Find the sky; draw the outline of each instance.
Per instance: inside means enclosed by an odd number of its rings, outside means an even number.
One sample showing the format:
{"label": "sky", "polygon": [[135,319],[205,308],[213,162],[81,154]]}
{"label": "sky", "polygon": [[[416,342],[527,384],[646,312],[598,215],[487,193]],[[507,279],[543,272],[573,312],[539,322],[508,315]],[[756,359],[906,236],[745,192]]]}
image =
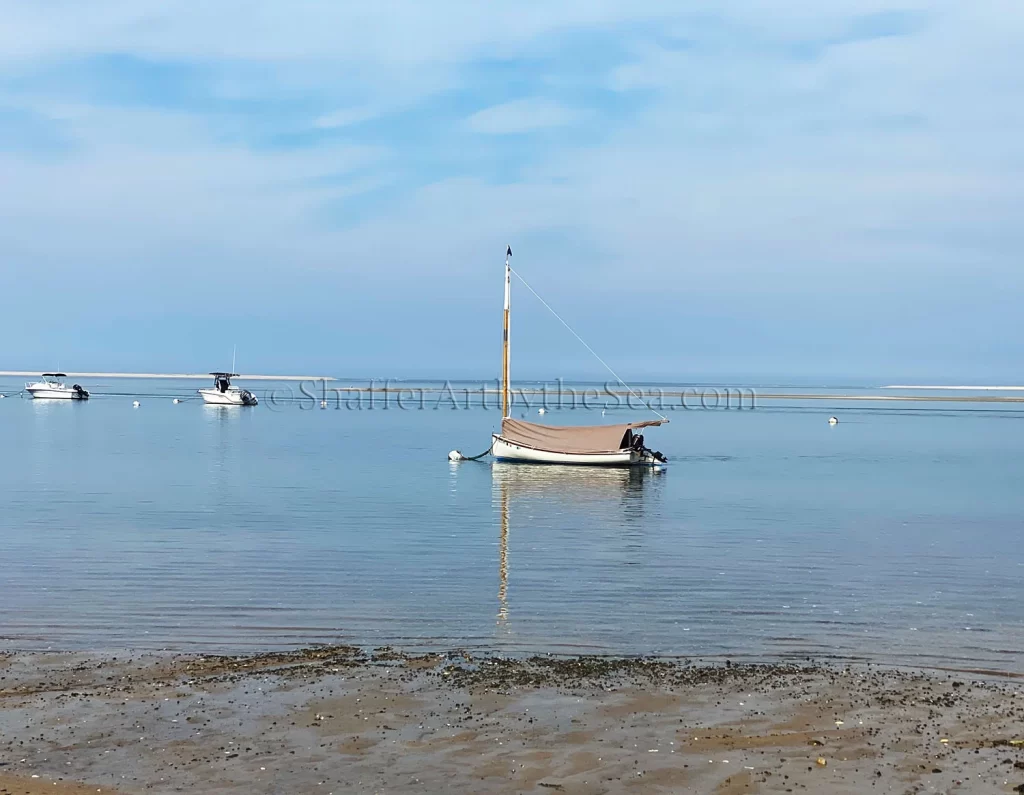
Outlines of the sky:
{"label": "sky", "polygon": [[[154,0],[0,1],[0,369],[202,371],[227,366],[235,344],[241,371],[368,377],[491,378],[499,371],[504,250],[512,245],[516,270],[627,380],[729,377],[1023,382],[1024,212],[1024,7],[1018,0],[834,0],[819,4],[782,0],[691,2],[584,0],[376,2],[228,0],[168,4]],[[603,377],[602,368],[518,282],[513,291],[513,375],[524,378]]]}

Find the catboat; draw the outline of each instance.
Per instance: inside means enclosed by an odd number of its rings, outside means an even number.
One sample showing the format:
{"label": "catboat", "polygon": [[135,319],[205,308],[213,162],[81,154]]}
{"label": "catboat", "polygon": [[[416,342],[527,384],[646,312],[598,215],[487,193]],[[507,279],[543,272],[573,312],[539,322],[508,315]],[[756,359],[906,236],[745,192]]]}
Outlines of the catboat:
{"label": "catboat", "polygon": [[210,374],[214,377],[214,384],[212,388],[196,390],[205,403],[215,405],[244,406],[253,406],[258,405],[258,398],[248,390],[241,389],[231,384],[231,378],[239,376],[235,373],[214,372]]}
{"label": "catboat", "polygon": [[648,427],[654,427],[668,422],[667,418],[611,425],[583,426],[551,426],[514,419],[510,415],[510,356],[509,339],[512,249],[508,246],[505,265],[503,354],[502,371],[502,420],[500,433],[493,434],[490,452],[497,461],[545,464],[624,466],[667,463],[662,453],[646,448],[643,434],[635,432]]}
{"label": "catboat", "polygon": [[634,432],[639,429],[661,425],[664,421],[658,420],[612,425],[588,426],[549,426],[503,417],[501,433],[492,435],[492,453],[497,461],[541,463],[626,466],[638,464],[665,463],[665,458],[645,447],[643,435]]}
{"label": "catboat", "polygon": [[77,384],[68,387],[63,380],[67,375],[63,373],[43,373],[40,381],[26,384],[25,389],[33,398],[44,399],[58,399],[85,400],[89,398],[89,392]]}

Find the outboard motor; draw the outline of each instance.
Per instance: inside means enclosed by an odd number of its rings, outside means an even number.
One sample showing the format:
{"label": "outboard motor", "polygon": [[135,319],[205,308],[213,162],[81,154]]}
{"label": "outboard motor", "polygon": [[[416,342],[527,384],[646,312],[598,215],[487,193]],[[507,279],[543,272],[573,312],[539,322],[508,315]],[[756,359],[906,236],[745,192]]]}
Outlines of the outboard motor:
{"label": "outboard motor", "polygon": [[667,463],[667,458],[659,451],[654,451],[646,447],[643,434],[633,434],[628,447],[640,455],[640,461],[647,464],[656,463]]}
{"label": "outboard motor", "polygon": [[258,404],[258,399],[250,391],[246,390],[242,390],[240,394],[242,400],[244,405],[253,406]]}
{"label": "outboard motor", "polygon": [[86,399],[89,397],[89,393],[85,390],[78,384],[73,384],[73,389],[76,395],[80,399]]}

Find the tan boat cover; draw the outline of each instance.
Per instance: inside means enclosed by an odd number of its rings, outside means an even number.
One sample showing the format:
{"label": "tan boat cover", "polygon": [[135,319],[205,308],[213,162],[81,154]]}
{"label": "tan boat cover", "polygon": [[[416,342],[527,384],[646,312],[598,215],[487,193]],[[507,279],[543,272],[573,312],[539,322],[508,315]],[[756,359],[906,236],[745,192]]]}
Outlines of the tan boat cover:
{"label": "tan boat cover", "polygon": [[665,420],[655,420],[624,424],[591,426],[548,426],[505,417],[502,421],[501,437],[511,443],[532,448],[553,452],[579,454],[618,452],[624,448],[624,442],[628,447],[628,441],[623,440],[628,430],[661,425]]}

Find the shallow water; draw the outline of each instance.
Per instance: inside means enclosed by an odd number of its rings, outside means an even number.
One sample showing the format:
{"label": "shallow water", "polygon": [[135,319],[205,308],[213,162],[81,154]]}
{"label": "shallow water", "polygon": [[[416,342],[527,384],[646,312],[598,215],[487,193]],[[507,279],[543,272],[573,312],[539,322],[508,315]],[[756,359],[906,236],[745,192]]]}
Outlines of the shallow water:
{"label": "shallow water", "polygon": [[[1024,410],[1010,405],[773,401],[751,410],[674,411],[671,424],[648,432],[648,440],[672,461],[666,472],[546,468],[445,461],[454,446],[472,455],[487,447],[497,414],[479,409],[311,409],[298,403],[243,409],[170,402],[204,384],[162,381],[89,384],[94,399],[82,404],[9,398],[0,401],[0,434],[7,452],[0,464],[0,643],[11,648],[250,650],[322,642],[500,650],[661,654],[769,658],[804,656],[1024,670],[1024,488]],[[544,421],[557,424],[622,420],[644,412],[554,411]],[[840,412],[838,427],[824,420]]]}

